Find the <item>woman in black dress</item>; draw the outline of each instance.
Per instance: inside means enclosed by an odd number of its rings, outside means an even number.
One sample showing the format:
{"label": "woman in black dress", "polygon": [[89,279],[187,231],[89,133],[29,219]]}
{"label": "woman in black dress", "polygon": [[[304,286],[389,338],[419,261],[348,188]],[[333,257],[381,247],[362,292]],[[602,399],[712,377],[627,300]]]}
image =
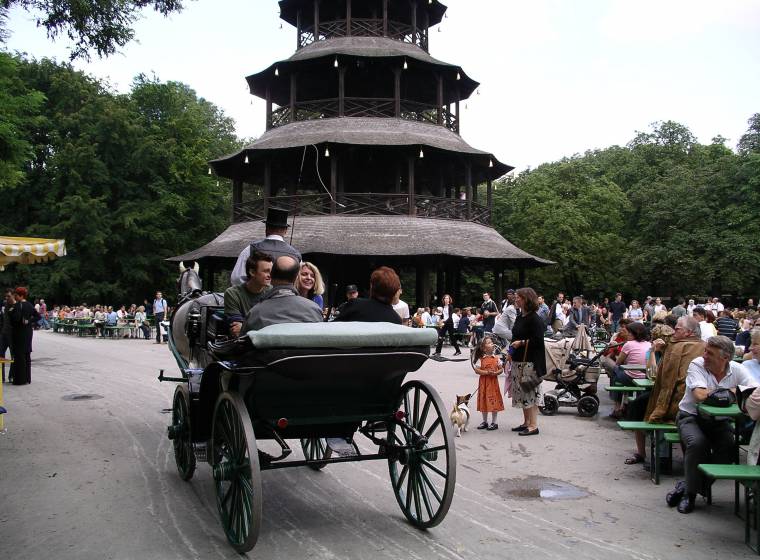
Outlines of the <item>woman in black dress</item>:
{"label": "woman in black dress", "polygon": [[449,294],[445,294],[442,299],[442,310],[441,323],[438,327],[438,340],[434,356],[440,356],[441,351],[445,335],[448,333],[451,342],[455,350],[454,356],[461,354],[454,328],[453,319],[454,309],[452,304],[453,300]]}
{"label": "woman in black dress", "polygon": [[14,385],[23,385],[31,383],[31,347],[33,330],[32,317],[35,309],[26,299],[29,291],[23,287],[17,287],[14,291],[15,303],[11,311],[11,322],[12,326],[11,339],[11,345],[14,362],[11,366],[10,373]]}
{"label": "woman in black dress", "polygon": [[[517,317],[512,329],[513,341],[511,345],[513,349],[513,362],[532,362],[537,374],[542,378],[546,373],[546,366],[544,350],[544,323],[536,312],[538,308],[538,296],[532,288],[521,288],[516,291],[515,305],[521,312]],[[517,372],[517,367],[513,364],[512,370],[513,374],[512,386],[513,398],[513,407],[523,409],[524,423],[512,429],[522,436],[537,435],[539,431],[537,424],[540,385],[531,391],[523,391],[518,380],[514,378]]]}

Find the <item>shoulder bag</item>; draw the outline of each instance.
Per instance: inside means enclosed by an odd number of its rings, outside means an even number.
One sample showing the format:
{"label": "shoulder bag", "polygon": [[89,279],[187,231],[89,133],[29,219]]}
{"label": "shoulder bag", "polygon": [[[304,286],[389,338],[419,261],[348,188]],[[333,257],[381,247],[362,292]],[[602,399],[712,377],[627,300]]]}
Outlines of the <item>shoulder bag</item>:
{"label": "shoulder bag", "polygon": [[536,372],[533,362],[527,361],[527,352],[529,343],[530,342],[526,340],[523,362],[516,362],[512,365],[517,368],[516,378],[522,390],[527,393],[532,391],[541,384],[542,380]]}

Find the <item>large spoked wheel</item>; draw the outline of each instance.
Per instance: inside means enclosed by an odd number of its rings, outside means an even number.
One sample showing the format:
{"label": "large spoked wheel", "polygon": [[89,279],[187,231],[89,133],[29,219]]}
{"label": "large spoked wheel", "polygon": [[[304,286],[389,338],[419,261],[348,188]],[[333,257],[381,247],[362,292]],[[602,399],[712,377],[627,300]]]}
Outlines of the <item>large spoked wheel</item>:
{"label": "large spoked wheel", "polygon": [[240,553],[244,553],[252,549],[258,538],[262,516],[262,496],[259,460],[254,433],[249,415],[240,396],[225,392],[218,398],[214,413],[212,431],[212,471],[216,489],[217,505],[223,527],[230,543]]}
{"label": "large spoked wheel", "polygon": [[174,394],[172,410],[172,424],[168,429],[168,435],[173,443],[175,461],[180,477],[187,482],[192,478],[196,468],[196,460],[191,437],[190,404],[189,392],[185,385],[178,385]]}
{"label": "large spoked wheel", "polygon": [[326,439],[313,437],[315,438],[304,438],[300,440],[305,459],[309,462],[308,466],[314,470],[318,471],[325,467],[327,463],[319,462],[330,458],[332,454],[332,450],[327,443]]}
{"label": "large spoked wheel", "polygon": [[451,427],[445,420],[443,403],[435,390],[424,382],[415,380],[405,383],[402,387],[397,410],[404,414],[400,424],[389,423],[388,442],[402,449],[389,448],[389,472],[395,495],[402,512],[412,524],[423,529],[438,525],[448,512],[453,496],[456,480],[456,454]]}

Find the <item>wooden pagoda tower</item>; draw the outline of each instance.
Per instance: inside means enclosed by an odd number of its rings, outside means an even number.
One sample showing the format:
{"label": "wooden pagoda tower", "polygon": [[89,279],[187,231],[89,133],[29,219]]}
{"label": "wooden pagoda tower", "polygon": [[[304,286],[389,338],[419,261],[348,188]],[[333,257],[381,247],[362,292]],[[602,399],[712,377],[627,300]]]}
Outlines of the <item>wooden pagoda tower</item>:
{"label": "wooden pagoda tower", "polygon": [[447,7],[436,0],[280,0],[280,18],[296,27],[296,53],[247,78],[250,93],[266,100],[266,133],[241,151],[209,162],[216,175],[232,180],[232,225],[208,245],[170,260],[197,260],[208,270],[230,269],[243,246],[263,236],[262,218],[270,205],[290,211],[292,244],[323,271],[331,300],[337,288],[340,301],[345,283],[367,287],[370,270],[382,264],[415,271],[415,300],[425,306],[448,292],[458,299],[462,265],[494,270],[496,299],[500,298],[502,273],[506,268],[522,270],[552,263],[517,249],[490,227],[492,208],[492,182],[512,169],[491,154],[471,147],[460,136],[460,105],[479,86],[461,67],[434,59],[428,52],[430,29],[441,22]]}

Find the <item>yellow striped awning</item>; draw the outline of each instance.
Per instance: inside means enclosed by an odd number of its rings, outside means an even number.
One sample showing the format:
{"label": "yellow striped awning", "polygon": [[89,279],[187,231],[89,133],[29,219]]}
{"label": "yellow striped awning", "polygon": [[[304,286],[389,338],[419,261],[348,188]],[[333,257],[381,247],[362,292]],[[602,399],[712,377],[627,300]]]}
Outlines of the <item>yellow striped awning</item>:
{"label": "yellow striped awning", "polygon": [[6,265],[11,263],[32,264],[43,262],[66,255],[65,239],[52,239],[17,237],[4,237],[0,236],[0,271]]}

